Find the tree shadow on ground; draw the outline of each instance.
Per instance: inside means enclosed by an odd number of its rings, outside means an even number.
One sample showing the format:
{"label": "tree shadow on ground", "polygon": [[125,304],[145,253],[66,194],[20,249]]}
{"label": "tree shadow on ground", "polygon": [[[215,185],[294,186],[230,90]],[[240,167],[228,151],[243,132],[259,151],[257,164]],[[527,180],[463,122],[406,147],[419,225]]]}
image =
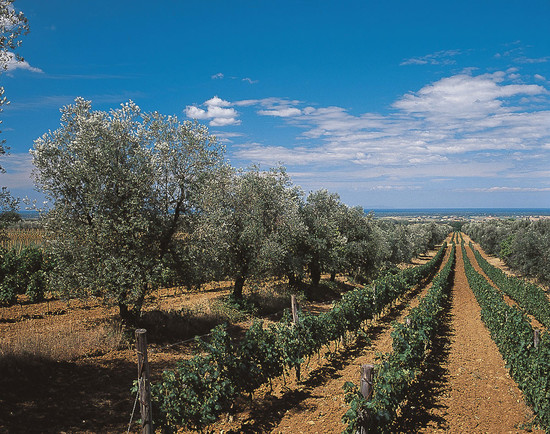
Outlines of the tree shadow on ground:
{"label": "tree shadow on ground", "polygon": [[[167,344],[208,334],[215,327],[222,324],[233,325],[251,319],[268,319],[274,321],[279,321],[285,310],[290,308],[291,291],[284,288],[279,287],[267,289],[263,288],[251,290],[242,300],[235,299],[230,295],[223,295],[218,298],[209,300],[205,303],[190,307],[185,307],[179,310],[162,310],[156,309],[143,312],[138,325],[148,330],[148,342],[159,344]],[[341,282],[334,282],[322,281],[320,285],[314,286],[305,283],[300,285],[299,291],[310,301],[323,302],[330,302],[340,299],[343,292],[353,289],[351,285]]]}
{"label": "tree shadow on ground", "polygon": [[102,366],[97,361],[59,362],[28,356],[1,358],[2,375],[0,379],[0,432],[15,433],[101,432],[119,432],[127,429],[134,400],[130,393],[133,380],[137,377],[136,365],[124,360],[110,360],[108,364]]}

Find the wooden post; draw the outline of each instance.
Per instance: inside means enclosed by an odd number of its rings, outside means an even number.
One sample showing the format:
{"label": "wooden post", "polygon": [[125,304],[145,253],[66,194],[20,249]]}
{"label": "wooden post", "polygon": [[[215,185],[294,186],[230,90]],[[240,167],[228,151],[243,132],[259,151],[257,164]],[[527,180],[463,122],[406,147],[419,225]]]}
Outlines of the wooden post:
{"label": "wooden post", "polygon": [[535,329],[534,332],[534,347],[537,349],[540,343],[540,331],[537,329]]}
{"label": "wooden post", "polygon": [[[365,364],[361,366],[361,370],[360,385],[359,385],[361,394],[366,400],[370,400],[372,398],[373,390],[373,384],[374,366],[371,364]],[[363,434],[368,433],[368,429],[367,422],[368,415],[362,412],[359,423],[360,427],[358,434]]]}
{"label": "wooden post", "polygon": [[411,319],[408,317],[407,316],[405,323],[406,327],[410,327],[411,323]]}
{"label": "wooden post", "polygon": [[374,370],[374,366],[371,364],[365,364],[361,366],[360,389],[362,396],[368,400],[372,397],[372,387]]}
{"label": "wooden post", "polygon": [[[296,298],[296,295],[292,294],[291,297],[291,306],[293,322],[294,326],[295,326],[299,323],[298,310],[298,306]],[[300,365],[298,364],[295,369],[296,369],[296,378],[297,382],[300,382],[301,376],[301,372]]]}
{"label": "wooden post", "polygon": [[340,339],[340,344],[344,350],[347,344],[347,332],[344,332]]}
{"label": "wooden post", "polygon": [[378,313],[376,310],[377,303],[376,290],[376,285],[373,285],[373,294],[374,304],[373,308],[374,314],[372,319],[374,320],[375,319],[378,317]]}
{"label": "wooden post", "polygon": [[296,298],[296,295],[292,294],[291,297],[291,306],[293,322],[294,324],[298,324],[299,320],[298,315],[298,306]]}
{"label": "wooden post", "polygon": [[138,377],[139,393],[140,409],[142,425],[142,434],[153,434],[151,397],[149,376],[150,378],[150,373],[147,355],[147,346],[146,329],[138,329],[135,331],[136,341],[136,347],[138,358]]}

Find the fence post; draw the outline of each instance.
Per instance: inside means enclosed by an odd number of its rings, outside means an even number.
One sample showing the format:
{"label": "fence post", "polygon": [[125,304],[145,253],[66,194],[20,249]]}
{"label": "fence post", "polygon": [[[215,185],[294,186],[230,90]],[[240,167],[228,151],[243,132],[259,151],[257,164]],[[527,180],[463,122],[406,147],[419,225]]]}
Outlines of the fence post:
{"label": "fence post", "polygon": [[[370,400],[372,397],[373,389],[373,385],[374,365],[370,364],[363,364],[360,370],[361,374],[359,387],[362,395],[366,400]],[[360,428],[357,434],[364,434],[368,433],[367,420],[368,416],[363,410],[360,419]]]}
{"label": "fence post", "polygon": [[537,329],[535,329],[534,332],[534,347],[537,349],[540,343],[540,331]]}
{"label": "fence post", "polygon": [[[299,322],[298,311],[298,306],[296,298],[296,295],[292,294],[291,297],[291,303],[292,317],[294,326],[297,326]],[[296,368],[296,378],[297,382],[300,382],[301,377],[301,373],[300,364],[297,364],[295,370]]]}
{"label": "fence post", "polygon": [[298,306],[296,298],[296,295],[292,294],[291,297],[291,307],[292,313],[293,323],[296,324],[299,322],[298,313]]}
{"label": "fence post", "polygon": [[136,341],[136,347],[138,359],[138,379],[139,393],[140,409],[142,425],[142,434],[153,434],[151,397],[149,376],[150,378],[150,373],[147,355],[147,344],[146,329],[138,329],[135,331]]}

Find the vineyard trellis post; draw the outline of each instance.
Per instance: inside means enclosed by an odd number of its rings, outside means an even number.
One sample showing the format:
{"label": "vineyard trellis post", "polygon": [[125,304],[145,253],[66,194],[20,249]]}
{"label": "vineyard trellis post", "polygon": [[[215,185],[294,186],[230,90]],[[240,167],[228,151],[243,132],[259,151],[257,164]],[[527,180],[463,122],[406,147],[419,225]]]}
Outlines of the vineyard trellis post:
{"label": "vineyard trellis post", "polygon": [[[298,304],[296,299],[296,295],[292,294],[291,297],[291,306],[293,323],[295,327],[298,326],[299,322],[298,311]],[[296,364],[296,378],[297,382],[299,382],[301,378],[301,373],[300,364]]]}
{"label": "vineyard trellis post", "polygon": [[537,329],[535,329],[534,332],[534,348],[538,348],[539,344],[540,344],[540,331]]}
{"label": "vineyard trellis post", "polygon": [[138,329],[135,331],[136,341],[136,347],[138,359],[138,380],[140,408],[142,428],[142,434],[149,434],[153,433],[151,397],[150,384],[150,372],[147,354],[147,344],[146,329]]}
{"label": "vineyard trellis post", "polygon": [[[360,370],[361,374],[360,379],[359,388],[361,395],[367,400],[371,400],[373,392],[373,387],[374,365],[370,364],[363,364]],[[368,429],[367,422],[368,416],[364,411],[360,418],[360,427],[356,434],[364,434],[368,433]]]}
{"label": "vineyard trellis post", "polygon": [[293,322],[294,324],[298,324],[299,319],[298,316],[298,306],[296,298],[296,295],[292,294],[291,297],[291,306]]}

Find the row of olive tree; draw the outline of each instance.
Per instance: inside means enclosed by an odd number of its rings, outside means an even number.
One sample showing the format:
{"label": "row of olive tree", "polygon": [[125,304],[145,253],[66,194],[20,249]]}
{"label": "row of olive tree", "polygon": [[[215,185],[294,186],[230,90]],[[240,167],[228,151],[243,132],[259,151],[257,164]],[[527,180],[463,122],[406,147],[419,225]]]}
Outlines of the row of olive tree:
{"label": "row of olive tree", "polygon": [[545,284],[550,284],[550,219],[531,221],[526,219],[516,220],[503,220],[497,219],[470,223],[463,226],[463,231],[480,244],[486,252],[500,257],[513,269],[527,276],[535,277]]}
{"label": "row of olive tree", "polygon": [[197,285],[213,279],[230,278],[234,280],[234,296],[241,299],[245,280],[261,276],[287,276],[291,284],[297,284],[308,271],[314,285],[318,284],[322,273],[349,272],[367,277],[387,261],[399,262],[431,247],[448,233],[450,228],[436,225],[410,226],[378,224],[360,208],[351,208],[343,204],[338,196],[323,190],[309,194],[306,200],[299,187],[294,186],[284,168],[236,170],[225,162],[223,149],[202,125],[155,113],[144,113],[131,102],[109,112],[92,111],[91,102],[78,98],[75,103],[62,109],[61,127],[37,139],[32,151],[36,184],[53,203],[44,219],[49,235],[48,246],[55,258],[56,266],[51,281],[58,292],[80,295],[99,294],[119,305],[122,318],[134,320],[139,316],[146,294],[160,285],[173,284]]}

